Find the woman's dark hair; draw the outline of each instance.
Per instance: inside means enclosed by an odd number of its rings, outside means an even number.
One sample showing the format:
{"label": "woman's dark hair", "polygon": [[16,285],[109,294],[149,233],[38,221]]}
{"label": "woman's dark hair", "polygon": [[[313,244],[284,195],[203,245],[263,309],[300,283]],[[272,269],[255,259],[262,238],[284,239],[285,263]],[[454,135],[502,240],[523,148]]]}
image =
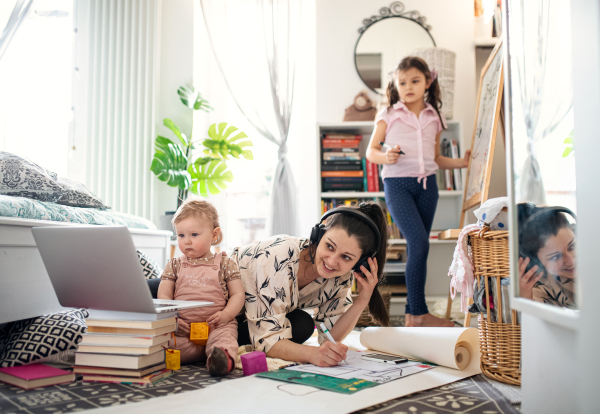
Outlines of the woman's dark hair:
{"label": "woman's dark hair", "polygon": [[[388,84],[386,93],[389,104],[388,108],[400,101],[399,91],[396,88],[396,75],[401,72],[414,68],[423,73],[427,81],[431,79],[431,72],[426,62],[422,58],[414,56],[407,56],[401,60],[398,66],[393,72],[392,78]],[[427,103],[431,104],[436,111],[444,129],[446,128],[441,116],[440,111],[442,106],[441,97],[441,91],[437,77],[435,78],[427,91],[425,99]]]}
{"label": "woman's dark hair", "polygon": [[[355,236],[364,255],[376,250],[377,244],[373,230],[367,225],[363,219],[347,214],[340,213],[330,216],[327,220],[326,229],[335,228],[342,228],[350,237]],[[388,235],[387,220],[380,206],[373,203],[361,203],[357,208],[372,219],[377,226],[380,234],[380,249],[375,256],[378,266],[377,279],[380,286],[383,282],[383,271],[386,259],[386,255]],[[369,302],[369,311],[376,321],[383,326],[389,326],[389,315],[380,293],[376,285]]]}
{"label": "woman's dark hair", "polygon": [[532,265],[537,264],[540,270],[544,270],[543,266],[537,257],[538,251],[543,248],[550,236],[556,236],[561,229],[573,227],[567,218],[565,213],[557,210],[544,213],[530,221],[527,220],[536,213],[545,209],[544,207],[538,207],[534,204],[529,202],[517,203],[519,234],[519,250],[521,255],[530,258]]}

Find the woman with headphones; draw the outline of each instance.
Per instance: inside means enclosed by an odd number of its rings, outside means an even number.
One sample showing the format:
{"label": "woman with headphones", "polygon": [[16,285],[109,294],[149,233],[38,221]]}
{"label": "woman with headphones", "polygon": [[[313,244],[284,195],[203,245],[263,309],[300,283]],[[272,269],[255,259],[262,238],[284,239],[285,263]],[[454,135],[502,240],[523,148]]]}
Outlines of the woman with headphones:
{"label": "woman with headphones", "polygon": [[574,291],[574,281],[576,274],[576,262],[575,235],[573,226],[567,218],[566,214],[576,217],[572,211],[563,207],[537,207],[532,203],[519,203],[518,208],[519,234],[519,290],[520,296],[540,302],[562,307],[575,308]]}
{"label": "woman with headphones", "polygon": [[[388,235],[385,217],[379,205],[364,202],[358,208],[340,207],[327,211],[312,229],[310,239],[302,239],[285,235],[278,235],[234,250],[233,256],[238,262],[246,294],[244,314],[238,316],[238,345],[252,344],[255,350],[262,351],[270,357],[299,362],[306,362],[321,366],[335,366],[346,357],[347,347],[340,343],[354,328],[361,314],[367,305],[372,316],[383,326],[389,325],[389,317],[376,284],[382,279]],[[322,322],[336,342],[328,341],[324,333],[319,329],[320,348],[302,345],[313,333],[315,324],[318,328]],[[355,278],[358,286],[358,297],[353,303],[350,292]],[[314,320],[302,309],[314,309]]]}

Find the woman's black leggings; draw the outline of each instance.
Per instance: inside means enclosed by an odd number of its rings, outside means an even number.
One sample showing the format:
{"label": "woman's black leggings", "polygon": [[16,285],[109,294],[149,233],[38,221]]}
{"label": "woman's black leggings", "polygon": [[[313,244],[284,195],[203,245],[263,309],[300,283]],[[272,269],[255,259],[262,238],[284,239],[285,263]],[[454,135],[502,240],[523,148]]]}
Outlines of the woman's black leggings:
{"label": "woman's black leggings", "polygon": [[[304,343],[307,339],[311,337],[315,328],[315,324],[311,316],[306,312],[300,309],[296,309],[286,315],[286,318],[289,320],[292,327],[292,336],[291,341],[300,344]],[[251,344],[248,325],[245,315],[238,315],[236,319],[238,323],[238,344],[241,346]],[[157,298],[158,287],[160,283],[160,278],[147,280],[148,285],[153,298]]]}
{"label": "woman's black leggings", "polygon": [[[312,336],[315,328],[315,324],[311,316],[306,312],[300,309],[296,309],[286,315],[286,317],[290,322],[292,329],[292,336],[291,341],[295,343],[302,344]],[[238,315],[237,319],[238,323],[238,344],[241,346],[251,344],[248,324],[245,315]]]}

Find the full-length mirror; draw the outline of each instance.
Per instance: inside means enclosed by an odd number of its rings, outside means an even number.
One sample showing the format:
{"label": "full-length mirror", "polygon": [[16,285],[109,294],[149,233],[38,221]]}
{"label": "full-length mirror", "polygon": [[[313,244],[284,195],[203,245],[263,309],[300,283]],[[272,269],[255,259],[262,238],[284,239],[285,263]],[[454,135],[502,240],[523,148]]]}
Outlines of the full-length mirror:
{"label": "full-length mirror", "polygon": [[515,296],[562,308],[576,309],[577,263],[576,256],[576,188],[573,108],[569,28],[559,31],[548,29],[558,24],[569,25],[568,8],[560,7],[555,3],[550,7],[524,0],[509,0],[510,17],[508,31],[508,42],[510,61],[509,79],[510,89],[511,124],[515,211],[518,230],[518,281],[515,285]]}
{"label": "full-length mirror", "polygon": [[364,21],[365,26],[358,30],[361,34],[357,42],[355,50],[355,63],[357,71],[365,85],[374,91],[383,95],[388,75],[402,58],[415,49],[437,46],[429,31],[430,27],[425,23],[426,19],[416,11],[404,11],[404,5],[399,2],[391,3],[390,8],[381,8],[379,16],[374,16]]}

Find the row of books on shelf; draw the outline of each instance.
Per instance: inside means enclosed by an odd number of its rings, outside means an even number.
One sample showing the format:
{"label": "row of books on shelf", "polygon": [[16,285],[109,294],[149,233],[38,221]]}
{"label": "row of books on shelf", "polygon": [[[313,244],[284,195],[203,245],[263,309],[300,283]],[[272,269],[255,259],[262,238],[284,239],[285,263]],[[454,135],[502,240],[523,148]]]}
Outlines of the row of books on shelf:
{"label": "row of books on shelf", "polygon": [[[322,187],[323,191],[359,191],[374,192],[383,191],[383,181],[381,177],[381,170],[383,166],[372,163],[360,155],[360,143],[363,135],[325,134],[322,138],[322,162],[321,167]],[[435,174],[439,190],[462,190],[461,169],[453,170],[438,170]],[[451,158],[458,158],[459,151],[457,141],[445,139],[441,142],[440,154]]]}
{"label": "row of books on shelf", "polygon": [[337,207],[348,206],[357,206],[362,203],[367,202],[375,202],[382,208],[387,220],[389,239],[402,239],[403,237],[397,226],[393,221],[392,217],[388,210],[384,200],[378,197],[371,198],[337,199],[334,198],[321,200],[321,209],[323,214],[327,211]]}

